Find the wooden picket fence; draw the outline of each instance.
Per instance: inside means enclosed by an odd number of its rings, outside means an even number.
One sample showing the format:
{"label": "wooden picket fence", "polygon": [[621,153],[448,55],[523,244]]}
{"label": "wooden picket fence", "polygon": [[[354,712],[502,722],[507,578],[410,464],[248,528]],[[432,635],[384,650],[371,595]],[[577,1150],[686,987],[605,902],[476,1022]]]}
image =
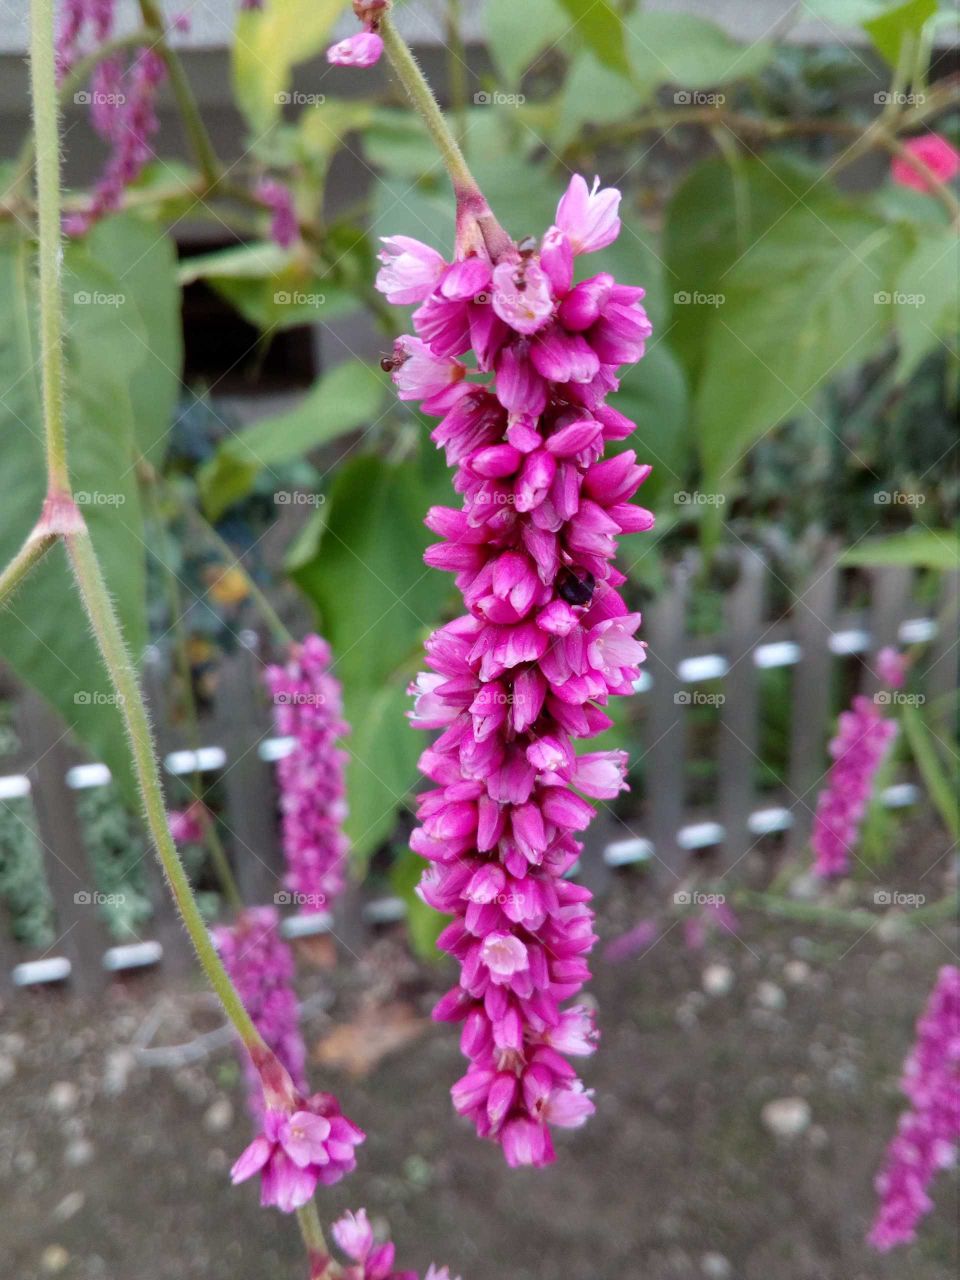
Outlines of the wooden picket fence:
{"label": "wooden picket fence", "polygon": [[[667,587],[646,612],[643,633],[650,649],[631,712],[640,722],[644,787],[618,814],[604,804],[588,839],[581,868],[584,879],[600,890],[622,867],[638,864],[676,890],[688,873],[694,856],[710,850],[714,874],[736,874],[736,865],[748,850],[774,835],[786,851],[801,847],[809,834],[834,707],[832,691],[838,663],[847,663],[847,684],[875,691],[868,658],[885,644],[919,645],[915,677],[927,700],[947,699],[956,686],[956,623],[960,574],[939,574],[934,598],[915,570],[895,565],[855,572],[861,608],[848,607],[848,574],[830,548],[778,614],[769,603],[785,586],[758,553],[742,550],[733,584],[725,595],[722,627],[716,636],[690,635],[690,605],[697,588],[697,561],[692,555],[671,569]],[[30,795],[56,920],[56,943],[42,955],[14,942],[7,920],[0,914],[0,986],[13,990],[60,982],[82,994],[97,993],[115,973],[160,965],[170,974],[181,973],[192,963],[183,933],[152,856],[144,862],[153,910],[147,938],[111,946],[97,901],[96,883],[77,819],[76,792],[110,780],[106,768],[82,756],[44,701],[6,676],[3,687],[14,703],[20,750],[0,761],[0,803]],[[257,634],[244,631],[237,650],[223,660],[213,709],[200,717],[198,742],[187,742],[164,707],[169,678],[155,650],[144,657],[145,682],[167,777],[199,771],[205,784],[219,782],[229,851],[244,899],[269,902],[278,890],[280,866],[274,762],[289,746],[273,735]],[[762,722],[762,671],[790,668],[790,739],[786,775],[775,790],[757,788]],[[331,929],[355,945],[365,928],[402,917],[402,902],[350,891],[335,917],[287,915],[284,928],[290,936]],[[712,798],[691,808],[685,793],[691,755],[691,710],[704,704],[716,707]],[[911,779],[891,784],[884,797],[889,805],[910,805],[920,794]]]}

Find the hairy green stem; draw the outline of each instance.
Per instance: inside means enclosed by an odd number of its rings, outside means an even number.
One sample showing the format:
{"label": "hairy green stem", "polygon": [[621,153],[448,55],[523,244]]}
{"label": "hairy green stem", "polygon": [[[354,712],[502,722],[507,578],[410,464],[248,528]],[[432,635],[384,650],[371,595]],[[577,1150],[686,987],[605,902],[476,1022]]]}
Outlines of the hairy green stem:
{"label": "hairy green stem", "polygon": [[201,915],[169,829],[164,798],[152,733],[136,670],[128,651],[88,532],[65,536],[68,554],[79,591],[105,665],[116,693],[129,740],[144,816],[179,911],[202,966],[237,1031],[247,1048],[264,1047],[263,1041],[226,972]]}
{"label": "hairy green stem", "polygon": [[320,1221],[315,1201],[311,1200],[297,1211],[298,1226],[310,1261],[311,1271],[310,1280],[333,1280],[342,1274],[342,1269],[330,1255]]}
{"label": "hairy green stem", "polygon": [[51,532],[44,533],[34,530],[27,538],[13,559],[0,574],[0,608],[8,596],[14,592],[31,570],[54,544],[58,536]]}
{"label": "hairy green stem", "polygon": [[379,28],[386,52],[414,107],[423,120],[440,153],[456,191],[480,191],[470,171],[465,158],[445,119],[431,88],[410,48],[395,27],[391,16],[385,15],[381,20]]}
{"label": "hairy green stem", "polygon": [[222,168],[208,132],[204,124],[192,89],[181,59],[169,43],[162,10],[154,0],[139,0],[140,10],[144,23],[151,31],[155,45],[166,66],[170,79],[170,84],[192,149],[209,188],[215,187],[222,175]]}
{"label": "hairy green stem", "polygon": [[41,374],[48,484],[50,491],[70,492],[64,411],[62,333],[60,199],[60,158],[54,53],[54,0],[32,0],[30,32],[30,77],[37,152],[36,176],[39,246],[40,342]]}

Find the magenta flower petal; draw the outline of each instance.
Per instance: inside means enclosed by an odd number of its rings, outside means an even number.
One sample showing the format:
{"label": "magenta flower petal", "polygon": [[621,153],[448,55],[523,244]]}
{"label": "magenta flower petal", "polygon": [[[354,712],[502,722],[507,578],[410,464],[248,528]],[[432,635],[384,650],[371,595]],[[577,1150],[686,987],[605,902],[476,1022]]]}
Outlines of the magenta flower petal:
{"label": "magenta flower petal", "polygon": [[253,1141],[241,1154],[231,1169],[231,1181],[236,1185],[252,1176],[263,1168],[271,1157],[273,1147],[266,1137],[259,1135]]}
{"label": "magenta flower petal", "polygon": [[342,40],[327,49],[327,58],[330,63],[335,65],[364,68],[374,65],[379,59],[383,51],[383,42],[381,37],[373,32],[363,31]]}

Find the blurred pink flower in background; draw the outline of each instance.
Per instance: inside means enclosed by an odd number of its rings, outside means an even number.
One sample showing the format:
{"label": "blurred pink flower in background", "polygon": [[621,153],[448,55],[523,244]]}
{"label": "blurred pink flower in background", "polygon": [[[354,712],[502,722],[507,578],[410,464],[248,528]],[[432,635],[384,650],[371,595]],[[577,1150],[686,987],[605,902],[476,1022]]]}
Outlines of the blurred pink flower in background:
{"label": "blurred pink flower in background", "polygon": [[[905,150],[928,169],[935,179],[945,183],[951,181],[960,171],[960,152],[945,138],[937,134],[928,134],[910,139],[904,144]],[[893,158],[891,166],[891,178],[898,184],[923,192],[930,191],[930,182],[903,156],[898,155]]]}

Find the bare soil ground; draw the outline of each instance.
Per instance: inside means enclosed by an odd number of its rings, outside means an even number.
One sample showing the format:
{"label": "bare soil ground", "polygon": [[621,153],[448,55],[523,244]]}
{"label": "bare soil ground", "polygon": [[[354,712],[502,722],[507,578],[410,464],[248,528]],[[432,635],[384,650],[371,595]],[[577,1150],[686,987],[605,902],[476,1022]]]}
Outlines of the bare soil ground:
{"label": "bare soil ground", "polygon": [[[592,992],[601,1012],[604,1041],[586,1071],[599,1111],[586,1129],[560,1137],[558,1164],[546,1171],[509,1171],[494,1147],[480,1143],[451,1112],[446,1091],[461,1070],[455,1030],[429,1025],[411,1029],[397,1011],[425,1014],[449,972],[411,961],[397,932],[380,937],[359,960],[342,957],[333,972],[309,968],[304,990],[331,989],[332,1005],[309,1029],[313,1041],[326,1039],[313,1081],[340,1094],[345,1110],[370,1133],[355,1176],[321,1196],[327,1218],[363,1204],[397,1242],[399,1262],[412,1267],[443,1260],[467,1280],[947,1280],[958,1273],[957,1176],[946,1172],[935,1187],[936,1206],[914,1247],[881,1259],[862,1243],[875,1205],[871,1182],[901,1105],[896,1082],[916,1017],[939,966],[955,958],[956,941],[946,929],[829,929],[743,912],[738,936],[715,935],[703,951],[690,951],[676,925],[647,953],[615,965],[598,958]],[[258,1208],[253,1186],[231,1190],[226,1171],[250,1135],[235,1060],[228,1047],[191,1066],[146,1069],[129,1049],[148,1016],[165,1009],[157,1037],[173,1042],[204,1025],[194,991],[171,991],[154,977],[114,988],[103,1005],[85,1008],[53,992],[20,998],[0,1014],[0,1269],[4,1280],[306,1280],[294,1222]],[[653,891],[630,876],[618,879],[600,914],[607,940],[651,912]],[[362,1011],[399,1043],[362,1078],[329,1064],[369,1057]],[[810,1108],[793,1137],[775,1135],[761,1117],[766,1103],[802,1099]]]}

